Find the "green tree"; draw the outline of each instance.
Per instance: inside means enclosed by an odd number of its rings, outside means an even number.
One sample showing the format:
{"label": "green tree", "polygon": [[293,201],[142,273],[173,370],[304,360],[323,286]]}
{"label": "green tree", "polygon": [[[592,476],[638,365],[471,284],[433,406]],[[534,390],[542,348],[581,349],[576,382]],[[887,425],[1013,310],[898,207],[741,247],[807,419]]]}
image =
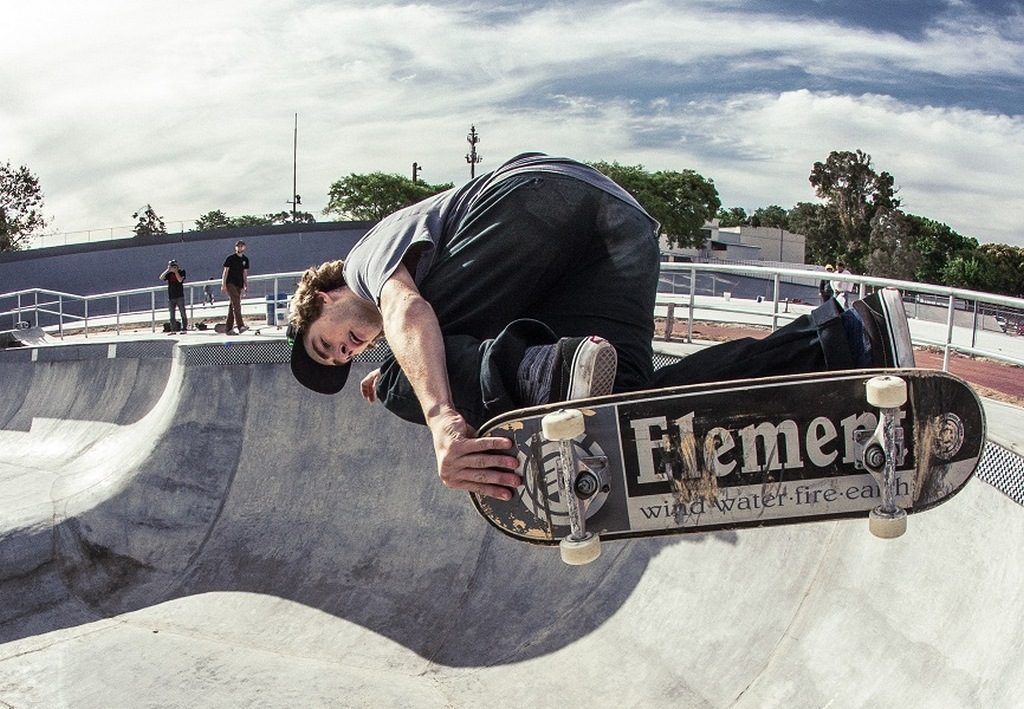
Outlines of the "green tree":
{"label": "green tree", "polygon": [[632,166],[623,166],[617,163],[597,162],[591,165],[616,182],[632,194],[643,207],[659,222],[668,242],[681,247],[702,247],[705,241],[703,227],[718,213],[721,203],[714,183],[692,170],[648,172],[642,165]]}
{"label": "green tree", "polygon": [[993,292],[1011,296],[1024,296],[1024,248],[1003,244],[984,244],[977,250],[987,259],[989,266],[989,289]]}
{"label": "green tree", "polygon": [[838,222],[841,251],[840,255],[853,270],[863,270],[870,240],[871,222],[878,210],[899,208],[900,200],[895,196],[894,179],[888,172],[877,173],[871,165],[871,157],[859,149],[855,151],[832,151],[824,163],[815,161],[809,179],[819,198],[825,200],[828,208],[833,211]]}
{"label": "green tree", "polygon": [[204,231],[222,228],[227,228],[233,226],[232,221],[222,210],[212,210],[202,215],[195,220],[194,228],[198,231]]}
{"label": "green tree", "polygon": [[804,235],[806,239],[806,257],[809,262],[818,264],[835,263],[842,258],[842,248],[839,236],[839,225],[837,215],[824,204],[805,202],[796,204],[790,211],[787,216],[790,231]]}
{"label": "green tree", "polygon": [[161,217],[157,215],[155,211],[149,203],[145,208],[133,213],[132,218],[137,220],[134,231],[136,237],[149,237],[166,235],[166,230],[165,225]]}
{"label": "green tree", "polygon": [[[317,220],[310,212],[298,211],[294,213],[294,220],[292,211],[283,211],[273,214],[268,214],[265,218],[267,223],[274,224],[305,223],[313,223]],[[238,225],[243,227],[243,224]]]}
{"label": "green tree", "polygon": [[[268,226],[276,223],[273,218],[273,215],[253,215],[241,215],[237,217],[230,218],[230,226],[235,228],[242,227],[247,227]],[[310,221],[315,221],[310,214]],[[290,211],[284,213],[290,216]]]}
{"label": "green tree", "polygon": [[375,172],[367,174],[353,174],[336,181],[331,185],[328,196],[329,200],[322,213],[327,216],[332,214],[344,219],[371,221],[379,221],[389,214],[452,187],[452,183],[433,185],[419,181],[415,182],[403,175]]}
{"label": "green tree", "polygon": [[942,283],[951,287],[971,289],[981,291],[988,291],[992,289],[990,276],[992,269],[991,261],[984,252],[978,251],[973,253],[962,253],[952,258],[943,266],[941,278]]}
{"label": "green tree", "polygon": [[919,282],[953,285],[944,280],[945,266],[958,255],[970,255],[979,248],[977,240],[969,237],[962,236],[945,224],[926,218],[909,214],[905,216],[909,229],[909,246],[921,256],[913,279]]}
{"label": "green tree", "polygon": [[921,254],[911,246],[911,226],[906,216],[899,209],[881,209],[876,212],[872,220],[868,251],[864,266],[868,275],[892,279],[912,280],[921,260]]}
{"label": "green tree", "polygon": [[716,217],[719,221],[719,227],[731,227],[748,225],[750,222],[750,218],[746,212],[742,207],[723,208],[718,209]]}
{"label": "green tree", "polygon": [[758,208],[750,218],[750,225],[756,227],[767,227],[789,230],[789,211],[778,205],[771,205],[763,208]]}
{"label": "green tree", "polygon": [[24,166],[13,169],[9,161],[0,166],[0,251],[12,251],[27,248],[34,233],[46,227],[47,221],[42,213],[43,196],[38,179]]}

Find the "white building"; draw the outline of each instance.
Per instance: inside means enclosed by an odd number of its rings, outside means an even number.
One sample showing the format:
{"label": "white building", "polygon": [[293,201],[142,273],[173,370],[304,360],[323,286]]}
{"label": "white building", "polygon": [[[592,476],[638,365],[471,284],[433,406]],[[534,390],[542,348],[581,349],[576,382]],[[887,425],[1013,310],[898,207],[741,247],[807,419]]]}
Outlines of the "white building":
{"label": "white building", "polygon": [[766,265],[777,264],[793,265],[805,263],[806,236],[773,227],[753,227],[747,226],[719,227],[717,219],[705,225],[702,230],[705,235],[705,244],[701,249],[670,247],[664,235],[661,242],[662,258],[668,261],[699,261],[703,262],[717,260],[736,262],[762,262]]}

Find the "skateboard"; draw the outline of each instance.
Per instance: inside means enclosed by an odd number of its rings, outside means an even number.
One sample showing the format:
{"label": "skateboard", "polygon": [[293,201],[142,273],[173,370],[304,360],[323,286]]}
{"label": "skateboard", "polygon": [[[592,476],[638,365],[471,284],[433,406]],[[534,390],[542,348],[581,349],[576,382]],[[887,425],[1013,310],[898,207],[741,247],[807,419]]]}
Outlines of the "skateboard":
{"label": "skateboard", "polygon": [[857,517],[869,517],[869,531],[882,538],[897,537],[906,531],[908,513],[921,512],[949,499],[965,485],[978,465],[985,439],[985,415],[974,389],[955,376],[933,369],[848,371],[754,379],[611,395],[512,411],[491,420],[480,429],[479,436],[503,436],[514,440],[522,483],[509,502],[471,494],[476,510],[503,533],[526,542],[560,546],[562,558],[568,564],[584,564],[598,557],[602,540],[711,531]]}
{"label": "skateboard", "polygon": [[[224,334],[227,332],[225,323],[217,323],[214,327],[214,331],[218,334]],[[246,326],[242,332],[247,332],[251,335],[261,335],[261,329],[257,329],[253,330]]]}

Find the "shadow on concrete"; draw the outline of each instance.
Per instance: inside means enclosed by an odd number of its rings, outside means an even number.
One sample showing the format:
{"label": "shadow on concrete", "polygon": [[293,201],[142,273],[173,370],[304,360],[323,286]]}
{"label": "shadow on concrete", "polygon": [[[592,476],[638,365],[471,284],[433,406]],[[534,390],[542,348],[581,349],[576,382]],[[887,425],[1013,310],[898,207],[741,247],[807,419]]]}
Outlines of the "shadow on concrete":
{"label": "shadow on concrete", "polygon": [[[491,666],[543,655],[573,643],[608,620],[629,596],[654,557],[669,544],[700,544],[715,539],[738,543],[734,533],[608,544],[601,559],[586,568],[564,567],[555,549],[537,548],[506,538],[480,518],[465,495],[447,490],[437,481],[428,431],[396,419],[381,407],[366,405],[353,391],[326,398],[295,387],[286,364],[187,367],[173,423],[164,431],[139,431],[139,442],[153,449],[119,491],[93,507],[78,510],[75,498],[53,499],[53,526],[0,534],[0,643],[88,623],[186,596],[215,591],[242,591],[284,598],[356,623],[404,646],[430,661],[456,667]],[[81,413],[77,400],[96,396],[77,376],[64,413]]]}

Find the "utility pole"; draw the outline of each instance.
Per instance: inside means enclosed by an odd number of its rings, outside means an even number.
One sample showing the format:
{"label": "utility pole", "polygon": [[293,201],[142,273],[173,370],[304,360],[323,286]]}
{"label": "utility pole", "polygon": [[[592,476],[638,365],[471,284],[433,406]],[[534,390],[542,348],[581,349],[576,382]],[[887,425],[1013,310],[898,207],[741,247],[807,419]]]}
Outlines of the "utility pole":
{"label": "utility pole", "polygon": [[471,150],[466,156],[466,160],[470,167],[470,173],[471,179],[475,177],[475,166],[482,161],[482,156],[478,155],[476,149],[476,145],[481,141],[475,129],[475,125],[471,125],[471,129],[467,137],[467,141],[471,145]]}
{"label": "utility pole", "polygon": [[418,176],[422,169],[420,165],[416,162],[412,162],[412,181],[415,185],[418,180]]}
{"label": "utility pole", "polygon": [[287,203],[292,205],[292,222],[297,223],[297,207],[301,202],[301,197],[297,193],[297,113],[295,113],[293,139],[293,177],[292,200]]}

